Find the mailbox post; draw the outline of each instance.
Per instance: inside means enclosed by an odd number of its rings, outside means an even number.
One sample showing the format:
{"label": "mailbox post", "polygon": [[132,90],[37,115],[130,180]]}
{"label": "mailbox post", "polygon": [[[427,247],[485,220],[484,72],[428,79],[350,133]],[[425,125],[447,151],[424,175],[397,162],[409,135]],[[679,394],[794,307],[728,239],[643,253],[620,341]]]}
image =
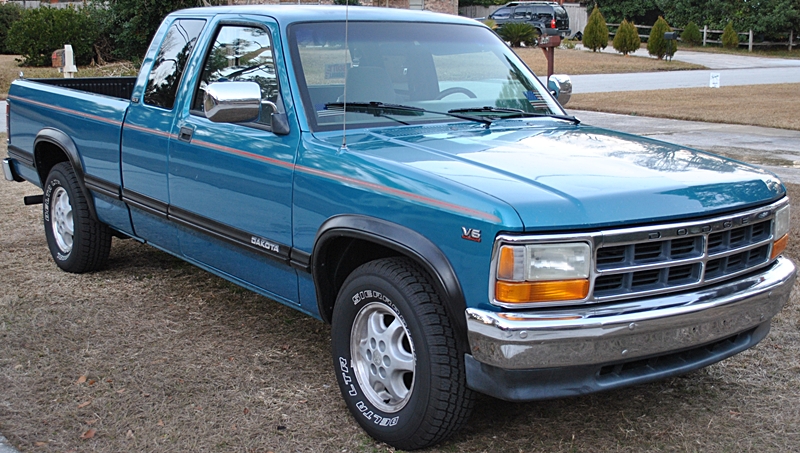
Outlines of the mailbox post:
{"label": "mailbox post", "polygon": [[667,44],[667,50],[666,55],[669,61],[671,61],[674,54],[677,49],[677,39],[678,35],[677,32],[664,32],[664,38]]}
{"label": "mailbox post", "polygon": [[544,29],[545,33],[539,37],[538,45],[544,53],[547,61],[547,77],[549,78],[554,72],[554,49],[559,46],[561,42],[561,38],[557,29]]}

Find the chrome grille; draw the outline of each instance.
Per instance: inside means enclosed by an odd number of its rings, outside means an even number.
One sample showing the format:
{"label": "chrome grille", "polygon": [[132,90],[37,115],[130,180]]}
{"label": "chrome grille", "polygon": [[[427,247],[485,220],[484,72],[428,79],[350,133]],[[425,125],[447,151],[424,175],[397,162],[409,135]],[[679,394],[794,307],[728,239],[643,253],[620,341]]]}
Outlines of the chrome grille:
{"label": "chrome grille", "polygon": [[[773,251],[775,214],[788,205],[788,199],[784,198],[769,205],[699,220],[656,224],[636,227],[590,231],[578,233],[513,235],[509,234],[497,235],[493,252],[489,299],[494,305],[511,309],[523,309],[600,303],[676,293],[719,283],[770,265]],[[594,262],[589,275],[589,294],[583,299],[566,301],[511,303],[497,301],[494,296],[499,249],[504,245],[580,243],[587,243],[591,247]]]}
{"label": "chrome grille", "polygon": [[[646,235],[633,235],[629,232],[604,232],[602,243],[596,249],[596,265],[592,298],[596,301],[613,300],[674,291],[722,280],[751,270],[767,263],[770,256],[772,233],[772,219],[769,211],[754,214],[715,220],[708,224],[665,226],[653,229]],[[633,236],[639,236],[645,240],[629,241]],[[662,239],[672,231],[676,237]]]}

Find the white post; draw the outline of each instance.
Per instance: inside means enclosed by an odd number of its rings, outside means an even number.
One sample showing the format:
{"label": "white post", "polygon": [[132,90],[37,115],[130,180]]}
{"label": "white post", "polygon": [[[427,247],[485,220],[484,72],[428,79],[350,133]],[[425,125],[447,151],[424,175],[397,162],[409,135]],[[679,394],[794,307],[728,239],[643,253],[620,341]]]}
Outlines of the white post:
{"label": "white post", "polygon": [[791,52],[793,47],[793,30],[791,30],[790,29],[788,50]]}
{"label": "white post", "polygon": [[703,41],[702,45],[705,46],[706,46],[707,42],[707,38],[708,26],[706,25],[704,25],[703,34]]}
{"label": "white post", "polygon": [[751,52],[753,51],[753,32],[751,28],[749,31],[749,40],[748,51]]}
{"label": "white post", "polygon": [[71,45],[67,44],[64,49],[64,67],[63,72],[65,78],[73,78],[75,73],[77,72],[77,68],[74,63],[74,57],[73,50]]}

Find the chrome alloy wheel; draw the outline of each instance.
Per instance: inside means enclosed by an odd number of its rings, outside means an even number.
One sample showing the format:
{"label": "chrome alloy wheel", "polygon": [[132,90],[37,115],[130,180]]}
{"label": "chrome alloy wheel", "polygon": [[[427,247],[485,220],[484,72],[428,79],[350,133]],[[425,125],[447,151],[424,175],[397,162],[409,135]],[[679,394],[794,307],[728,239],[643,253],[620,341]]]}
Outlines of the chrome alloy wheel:
{"label": "chrome alloy wheel", "polygon": [[73,212],[69,196],[64,187],[57,187],[53,195],[50,210],[50,218],[52,226],[53,235],[60,250],[65,254],[69,254],[73,247],[73,237],[74,233]]}
{"label": "chrome alloy wheel", "polygon": [[412,393],[416,363],[413,344],[407,328],[403,323],[399,315],[384,303],[372,302],[361,308],[354,320],[350,338],[351,352],[356,377],[367,398],[377,408],[388,413],[393,413],[402,409],[410,399]]}

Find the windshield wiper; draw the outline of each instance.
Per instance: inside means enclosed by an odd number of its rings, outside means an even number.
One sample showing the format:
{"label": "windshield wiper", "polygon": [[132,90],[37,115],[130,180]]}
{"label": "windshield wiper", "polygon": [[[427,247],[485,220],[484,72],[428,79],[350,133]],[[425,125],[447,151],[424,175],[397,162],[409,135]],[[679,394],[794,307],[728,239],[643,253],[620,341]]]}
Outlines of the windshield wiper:
{"label": "windshield wiper", "polygon": [[538,117],[548,117],[572,122],[579,125],[581,121],[575,117],[570,115],[551,114],[528,112],[520,109],[486,106],[481,107],[453,109],[448,112],[451,113],[496,113],[509,114],[502,117],[503,118],[515,118]]}
{"label": "windshield wiper", "polygon": [[398,104],[387,103],[372,101],[374,102],[348,102],[346,105],[342,102],[329,103],[325,104],[325,109],[345,109],[349,112],[364,113],[368,113],[377,116],[385,116],[389,113],[399,115],[420,116],[426,113],[442,115],[472,121],[479,122],[488,125],[492,123],[492,119],[477,116],[460,114],[459,112],[443,112],[433,111],[417,107]]}

